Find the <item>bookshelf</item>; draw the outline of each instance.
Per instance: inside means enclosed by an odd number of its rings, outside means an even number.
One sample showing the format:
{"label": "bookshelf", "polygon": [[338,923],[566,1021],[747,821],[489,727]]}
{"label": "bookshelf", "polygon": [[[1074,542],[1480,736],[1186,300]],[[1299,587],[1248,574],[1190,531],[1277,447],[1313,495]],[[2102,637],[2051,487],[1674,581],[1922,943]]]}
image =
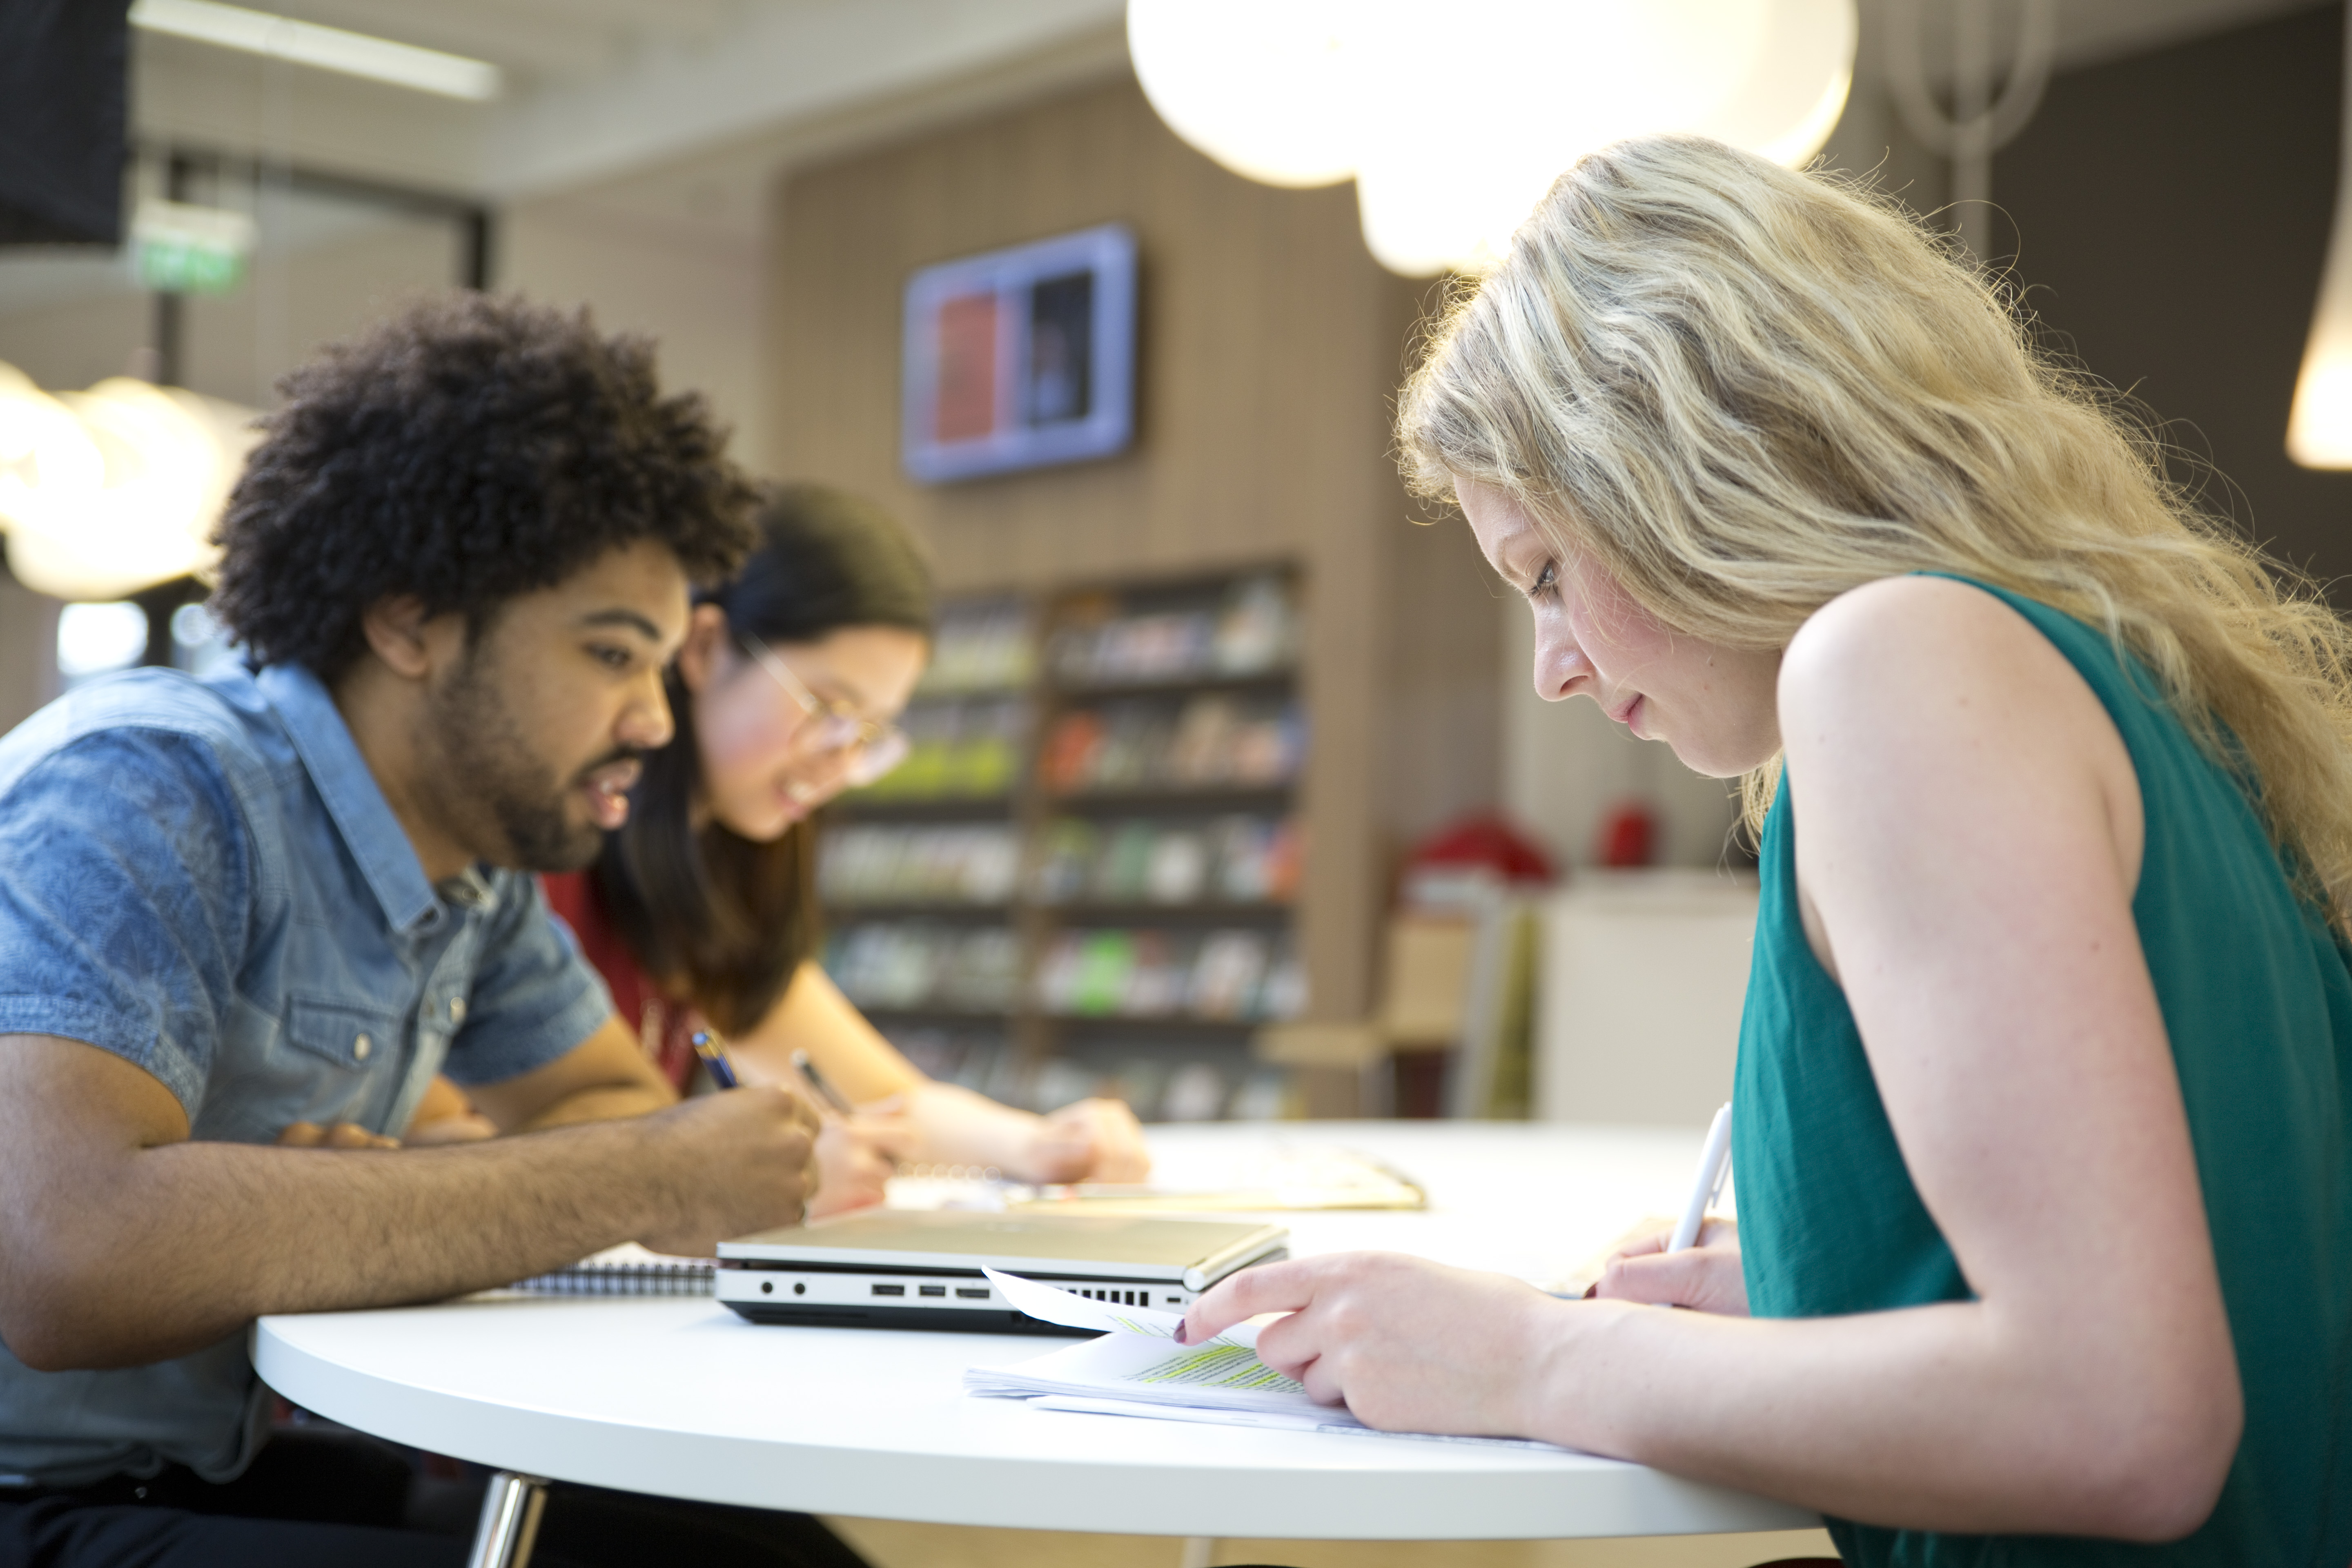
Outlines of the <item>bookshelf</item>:
{"label": "bookshelf", "polygon": [[991,595],[954,599],[940,607],[931,661],[901,721],[911,742],[908,759],[883,781],[836,801],[820,817],[817,886],[826,930],[822,963],[837,984],[923,1071],[1002,1097],[1024,1100],[1022,1069],[1030,1053],[1020,1027],[1026,957],[1020,894],[1025,781],[1030,769],[1036,658],[1035,607],[1023,595]]}
{"label": "bookshelf", "polygon": [[943,608],[935,660],[904,720],[914,745],[908,763],[878,785],[836,802],[821,826],[819,886],[829,931],[824,962],[845,992],[925,1071],[1041,1110],[1092,1092],[1120,1092],[1150,1121],[1274,1116],[1285,1106],[1286,1082],[1250,1056],[1255,1031],[1303,1010],[1308,984],[1293,922],[1307,849],[1297,795],[1310,741],[1298,689],[1304,586],[1294,566],[1272,564],[1213,574],[952,601]]}

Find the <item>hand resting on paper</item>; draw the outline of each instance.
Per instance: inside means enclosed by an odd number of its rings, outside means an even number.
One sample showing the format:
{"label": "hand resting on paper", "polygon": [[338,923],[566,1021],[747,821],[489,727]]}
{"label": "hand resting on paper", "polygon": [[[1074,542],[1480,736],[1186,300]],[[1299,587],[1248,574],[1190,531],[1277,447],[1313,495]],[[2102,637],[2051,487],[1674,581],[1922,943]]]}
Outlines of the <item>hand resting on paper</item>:
{"label": "hand resting on paper", "polygon": [[1648,1234],[1626,1239],[1611,1254],[1601,1277],[1587,1294],[1596,1298],[1683,1307],[1726,1316],[1748,1316],[1748,1310],[1737,1226],[1734,1220],[1710,1216],[1702,1225],[1697,1244],[1676,1254],[1664,1251],[1673,1226],[1663,1220]]}
{"label": "hand resting on paper", "polygon": [[1460,1269],[1401,1254],[1361,1252],[1326,1255],[1243,1268],[1205,1294],[1186,1313],[1181,1342],[1196,1345],[1245,1319],[1265,1312],[1291,1314],[1259,1330],[1256,1351],[1265,1364],[1299,1382],[1321,1404],[1343,1404],[1366,1425],[1385,1429],[1474,1436],[1517,1436],[1532,1434],[1539,1423],[1528,1400],[1548,1382],[1534,1370],[1559,1342],[1558,1324],[1564,1314],[1600,1313],[1607,1309],[1561,1301],[1508,1276]]}

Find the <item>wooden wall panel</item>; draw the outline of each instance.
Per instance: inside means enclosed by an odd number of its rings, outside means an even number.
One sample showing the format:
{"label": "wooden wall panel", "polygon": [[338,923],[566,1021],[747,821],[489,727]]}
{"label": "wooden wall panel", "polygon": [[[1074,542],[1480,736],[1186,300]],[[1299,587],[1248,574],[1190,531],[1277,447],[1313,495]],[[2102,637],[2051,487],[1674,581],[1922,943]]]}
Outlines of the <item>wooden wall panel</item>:
{"label": "wooden wall panel", "polygon": [[[776,196],[766,350],[767,451],[776,472],[845,485],[886,502],[926,537],[946,589],[1032,588],[1291,558],[1307,568],[1310,626],[1304,689],[1316,735],[1303,796],[1311,846],[1300,918],[1318,1017],[1358,1017],[1369,1005],[1373,932],[1397,845],[1456,810],[1495,798],[1499,745],[1494,699],[1498,623],[1483,570],[1461,525],[1416,530],[1388,452],[1390,412],[1412,328],[1430,288],[1384,273],[1360,244],[1351,185],[1306,192],[1269,189],[1230,174],[1180,142],[1126,78],[787,176]],[[1134,228],[1140,246],[1138,440],[1109,460],[931,487],[911,484],[898,464],[899,315],[905,279],[918,266],[1116,219]]]}

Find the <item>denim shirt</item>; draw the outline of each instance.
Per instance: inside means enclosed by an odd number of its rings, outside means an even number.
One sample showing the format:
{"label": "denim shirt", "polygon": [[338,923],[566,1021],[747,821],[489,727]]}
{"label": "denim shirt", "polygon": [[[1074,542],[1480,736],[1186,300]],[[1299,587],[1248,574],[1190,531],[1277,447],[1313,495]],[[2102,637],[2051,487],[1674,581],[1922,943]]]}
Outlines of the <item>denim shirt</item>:
{"label": "denim shirt", "polygon": [[[434,886],[320,682],[300,666],[277,665],[254,674],[237,666],[202,681],[172,671],[142,671],[79,688],[0,740],[0,1032],[61,1035],[110,1051],[152,1074],[182,1103],[194,1140],[271,1143],[289,1122],[350,1121],[383,1133],[402,1131],[436,1070],[466,1084],[507,1080],[555,1060],[583,1041],[611,1013],[608,995],[525,873],[478,868]],[[65,1485],[178,1462],[216,1480],[239,1473],[259,1441],[264,1397],[241,1333],[171,1362],[120,1370],[39,1373],[0,1349],[0,1474]]]}

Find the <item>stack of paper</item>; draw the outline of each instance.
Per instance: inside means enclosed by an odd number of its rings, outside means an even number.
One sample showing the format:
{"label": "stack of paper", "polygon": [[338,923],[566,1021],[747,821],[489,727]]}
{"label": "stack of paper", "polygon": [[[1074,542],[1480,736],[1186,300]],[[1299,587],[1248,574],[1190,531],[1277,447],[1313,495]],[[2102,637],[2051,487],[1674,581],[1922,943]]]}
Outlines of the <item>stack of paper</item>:
{"label": "stack of paper", "polygon": [[1026,1202],[1015,1201],[1011,1206],[1067,1212],[1181,1213],[1382,1209],[1414,1210],[1427,1207],[1426,1193],[1417,1184],[1380,1163],[1352,1152],[1333,1149],[1284,1150],[1247,1168],[1233,1171],[1225,1184],[1206,1188],[1097,1184],[1042,1187]]}
{"label": "stack of paper", "polygon": [[1172,1338],[1182,1315],[1148,1308],[1116,1307],[994,1270],[983,1271],[1008,1303],[1030,1316],[1068,1327],[1099,1331],[1103,1337],[1067,1347],[1009,1368],[971,1367],[964,1373],[967,1391],[979,1395],[1028,1399],[1037,1408],[1357,1435],[1396,1436],[1550,1448],[1551,1445],[1522,1440],[1381,1432],[1367,1426],[1343,1408],[1318,1404],[1299,1384],[1261,1363],[1256,1353],[1257,1324],[1244,1322],[1199,1345],[1181,1346]]}

